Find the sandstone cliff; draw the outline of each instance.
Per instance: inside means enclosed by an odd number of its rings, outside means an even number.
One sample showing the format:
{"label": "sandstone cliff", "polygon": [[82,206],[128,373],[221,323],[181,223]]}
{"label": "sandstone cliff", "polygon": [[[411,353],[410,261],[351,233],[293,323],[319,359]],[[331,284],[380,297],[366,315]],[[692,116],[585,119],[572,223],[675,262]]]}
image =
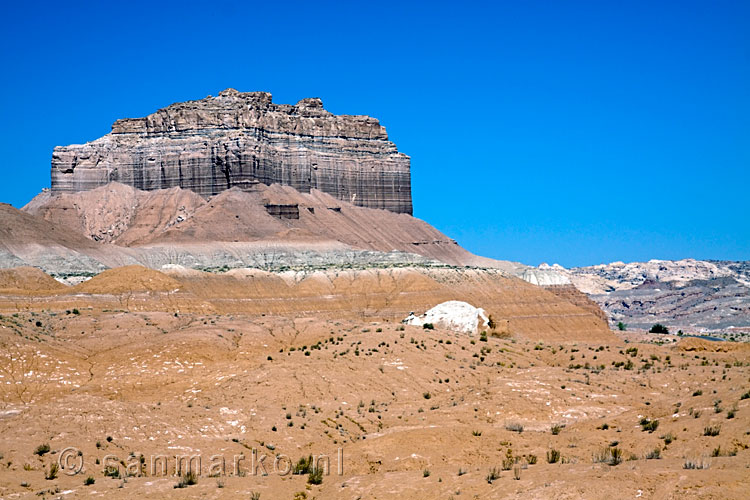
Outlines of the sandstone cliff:
{"label": "sandstone cliff", "polygon": [[171,105],[144,118],[122,119],[114,123],[110,134],[89,143],[55,148],[52,159],[51,179],[53,192],[73,192],[90,190],[115,180],[145,191],[181,187],[209,197],[232,187],[246,189],[258,183],[288,185],[303,193],[316,189],[358,206],[385,209],[400,213],[412,213],[409,157],[399,152],[377,120],[367,116],[334,115],[324,109],[320,98],[303,99],[295,105],[273,104],[269,92],[242,93],[229,88],[217,96]]}

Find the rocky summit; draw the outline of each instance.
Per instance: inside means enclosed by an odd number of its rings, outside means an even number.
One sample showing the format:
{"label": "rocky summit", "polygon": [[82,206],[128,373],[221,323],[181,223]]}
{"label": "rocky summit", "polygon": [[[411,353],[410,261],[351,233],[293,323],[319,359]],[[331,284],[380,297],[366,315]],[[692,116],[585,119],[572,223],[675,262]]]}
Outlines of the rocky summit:
{"label": "rocky summit", "polygon": [[74,192],[90,190],[115,181],[146,191],[176,187],[189,189],[203,196],[211,196],[233,187],[247,189],[259,183],[288,185],[301,192],[316,189],[357,206],[389,210],[398,213],[412,213],[410,158],[398,150],[378,121],[368,116],[335,115],[325,110],[319,98],[302,99],[296,105],[274,104],[270,92],[241,92],[227,88],[216,97],[173,104],[143,118],[121,119],[112,124],[112,133],[86,144],[56,147],[52,155],[51,184],[53,192]]}

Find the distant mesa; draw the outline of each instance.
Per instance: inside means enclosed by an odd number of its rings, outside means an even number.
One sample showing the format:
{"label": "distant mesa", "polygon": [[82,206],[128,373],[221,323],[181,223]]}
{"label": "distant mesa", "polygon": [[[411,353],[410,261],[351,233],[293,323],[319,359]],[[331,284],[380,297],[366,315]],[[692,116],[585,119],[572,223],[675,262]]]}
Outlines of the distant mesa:
{"label": "distant mesa", "polygon": [[369,116],[335,115],[325,110],[319,98],[302,99],[296,105],[274,104],[270,92],[241,92],[227,88],[216,97],[173,104],[143,118],[120,119],[113,124],[111,133],[86,144],[55,147],[52,158],[51,183],[53,193],[88,191],[115,181],[146,191],[178,187],[189,189],[203,196],[212,196],[233,187],[248,189],[259,183],[287,185],[307,194],[314,188],[357,206],[387,210],[398,213],[412,214],[410,158],[397,150],[378,120]]}

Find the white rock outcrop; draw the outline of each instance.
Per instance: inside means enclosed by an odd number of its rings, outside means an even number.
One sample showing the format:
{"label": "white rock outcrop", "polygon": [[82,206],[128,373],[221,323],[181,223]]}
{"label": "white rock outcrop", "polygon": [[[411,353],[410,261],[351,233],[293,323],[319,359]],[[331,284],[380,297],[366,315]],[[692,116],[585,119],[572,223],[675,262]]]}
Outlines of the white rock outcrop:
{"label": "white rock outcrop", "polygon": [[457,331],[472,334],[489,327],[489,319],[485,311],[481,308],[477,308],[468,303],[460,301],[447,301],[436,306],[419,316],[415,316],[412,312],[403,322],[407,324],[419,326],[430,323],[439,328]]}
{"label": "white rock outcrop", "polygon": [[570,279],[564,274],[566,270],[557,264],[550,266],[546,264],[542,264],[537,268],[529,268],[524,271],[520,277],[524,280],[532,284],[542,286],[567,285],[571,284]]}

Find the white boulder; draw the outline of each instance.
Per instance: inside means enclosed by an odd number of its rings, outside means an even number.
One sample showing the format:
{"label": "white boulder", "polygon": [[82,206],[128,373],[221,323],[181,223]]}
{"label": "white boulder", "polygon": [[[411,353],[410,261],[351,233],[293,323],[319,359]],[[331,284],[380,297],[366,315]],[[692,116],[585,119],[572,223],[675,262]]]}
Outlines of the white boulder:
{"label": "white boulder", "polygon": [[468,303],[460,301],[447,301],[436,306],[419,316],[415,316],[412,312],[403,322],[407,324],[419,326],[430,323],[439,328],[473,334],[480,330],[486,330],[489,326],[489,319],[485,311],[481,308],[477,308]]}

